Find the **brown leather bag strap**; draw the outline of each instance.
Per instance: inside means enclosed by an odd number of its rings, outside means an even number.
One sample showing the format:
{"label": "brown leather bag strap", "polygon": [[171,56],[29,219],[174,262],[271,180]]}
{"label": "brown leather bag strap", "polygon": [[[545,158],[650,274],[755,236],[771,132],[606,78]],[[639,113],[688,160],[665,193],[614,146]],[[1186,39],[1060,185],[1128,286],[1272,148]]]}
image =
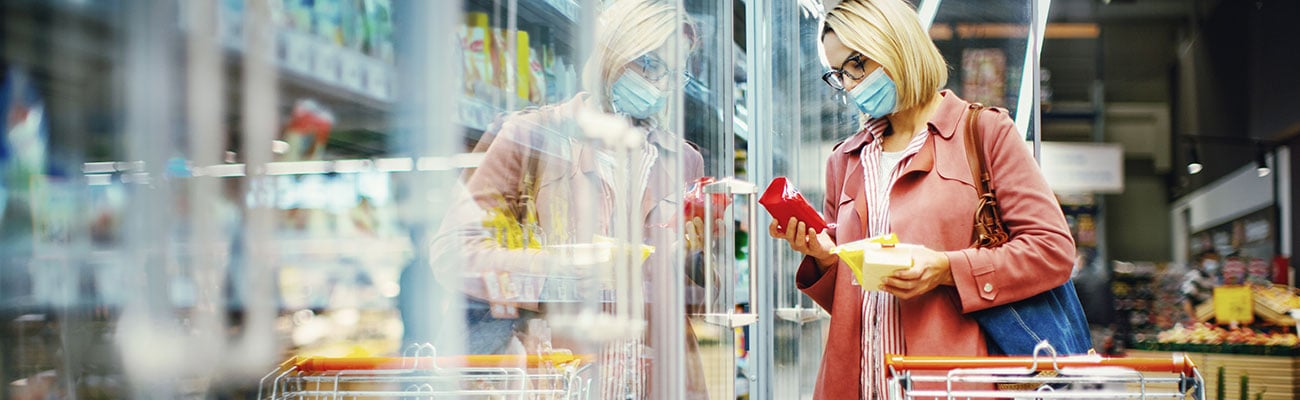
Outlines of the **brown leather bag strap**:
{"label": "brown leather bag strap", "polygon": [[983,149],[982,140],[978,127],[979,116],[986,107],[979,103],[970,103],[968,112],[966,136],[965,134],[967,156],[974,183],[980,197],[991,192],[990,184],[991,178],[987,165]]}

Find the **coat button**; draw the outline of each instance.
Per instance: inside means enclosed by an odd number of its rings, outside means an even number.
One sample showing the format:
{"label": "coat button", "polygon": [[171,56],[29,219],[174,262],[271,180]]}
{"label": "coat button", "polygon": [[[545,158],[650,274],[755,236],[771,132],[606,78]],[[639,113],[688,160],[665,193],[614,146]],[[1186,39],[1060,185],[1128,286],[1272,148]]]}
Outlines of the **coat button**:
{"label": "coat button", "polygon": [[993,288],[993,285],[990,283],[986,283],[983,287],[983,291],[986,292],[992,292]]}

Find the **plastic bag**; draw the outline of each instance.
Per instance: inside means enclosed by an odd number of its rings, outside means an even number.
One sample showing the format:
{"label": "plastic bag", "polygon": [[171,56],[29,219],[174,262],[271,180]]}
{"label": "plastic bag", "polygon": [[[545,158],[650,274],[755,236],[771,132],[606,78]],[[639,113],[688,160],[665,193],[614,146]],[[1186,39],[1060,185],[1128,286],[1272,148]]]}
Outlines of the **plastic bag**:
{"label": "plastic bag", "polygon": [[777,223],[780,230],[785,230],[784,224],[793,216],[818,232],[825,230],[828,226],[821,216],[793,185],[789,183],[785,177],[776,177],[764,192],[759,201],[772,216]]}

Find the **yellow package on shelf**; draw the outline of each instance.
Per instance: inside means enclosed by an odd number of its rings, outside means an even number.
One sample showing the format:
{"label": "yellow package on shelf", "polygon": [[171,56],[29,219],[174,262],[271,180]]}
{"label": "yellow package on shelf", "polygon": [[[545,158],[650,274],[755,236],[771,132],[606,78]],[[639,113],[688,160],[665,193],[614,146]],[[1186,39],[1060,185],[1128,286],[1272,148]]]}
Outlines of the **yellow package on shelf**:
{"label": "yellow package on shelf", "polygon": [[635,245],[620,241],[614,238],[594,234],[592,243],[585,243],[543,246],[543,249],[559,256],[574,264],[583,265],[607,263],[613,261],[615,256],[621,253],[639,252],[641,256],[639,260],[643,262],[655,251],[655,247],[643,244]]}
{"label": "yellow package on shelf", "polygon": [[516,93],[519,98],[526,101],[530,99],[531,73],[530,62],[531,52],[529,32],[520,30],[516,32],[516,49],[515,59]]}
{"label": "yellow package on shelf", "polygon": [[890,234],[861,240],[840,245],[832,249],[831,253],[839,256],[851,269],[857,280],[864,290],[876,290],[881,284],[883,278],[892,275],[895,271],[910,268],[913,264],[912,251],[921,246],[899,243],[896,234]]}

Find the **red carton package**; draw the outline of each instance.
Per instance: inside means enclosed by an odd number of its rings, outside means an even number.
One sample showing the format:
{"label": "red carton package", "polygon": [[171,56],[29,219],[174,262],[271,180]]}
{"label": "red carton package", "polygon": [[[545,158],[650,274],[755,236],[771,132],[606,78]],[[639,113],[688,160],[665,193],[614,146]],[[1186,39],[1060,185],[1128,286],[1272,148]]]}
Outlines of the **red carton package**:
{"label": "red carton package", "polygon": [[709,184],[716,182],[712,177],[700,177],[693,185],[691,189],[686,192],[684,202],[684,210],[686,218],[688,221],[698,217],[704,220],[704,202],[707,197],[712,201],[711,207],[714,220],[722,219],[725,213],[726,208],[731,204],[731,198],[727,194],[719,193],[708,195],[704,192],[704,187]]}
{"label": "red carton package", "polygon": [[819,232],[825,230],[828,226],[821,216],[808,202],[794,186],[789,183],[785,177],[776,177],[764,192],[759,201],[772,216],[777,223],[779,229],[786,230],[783,224],[793,217]]}

